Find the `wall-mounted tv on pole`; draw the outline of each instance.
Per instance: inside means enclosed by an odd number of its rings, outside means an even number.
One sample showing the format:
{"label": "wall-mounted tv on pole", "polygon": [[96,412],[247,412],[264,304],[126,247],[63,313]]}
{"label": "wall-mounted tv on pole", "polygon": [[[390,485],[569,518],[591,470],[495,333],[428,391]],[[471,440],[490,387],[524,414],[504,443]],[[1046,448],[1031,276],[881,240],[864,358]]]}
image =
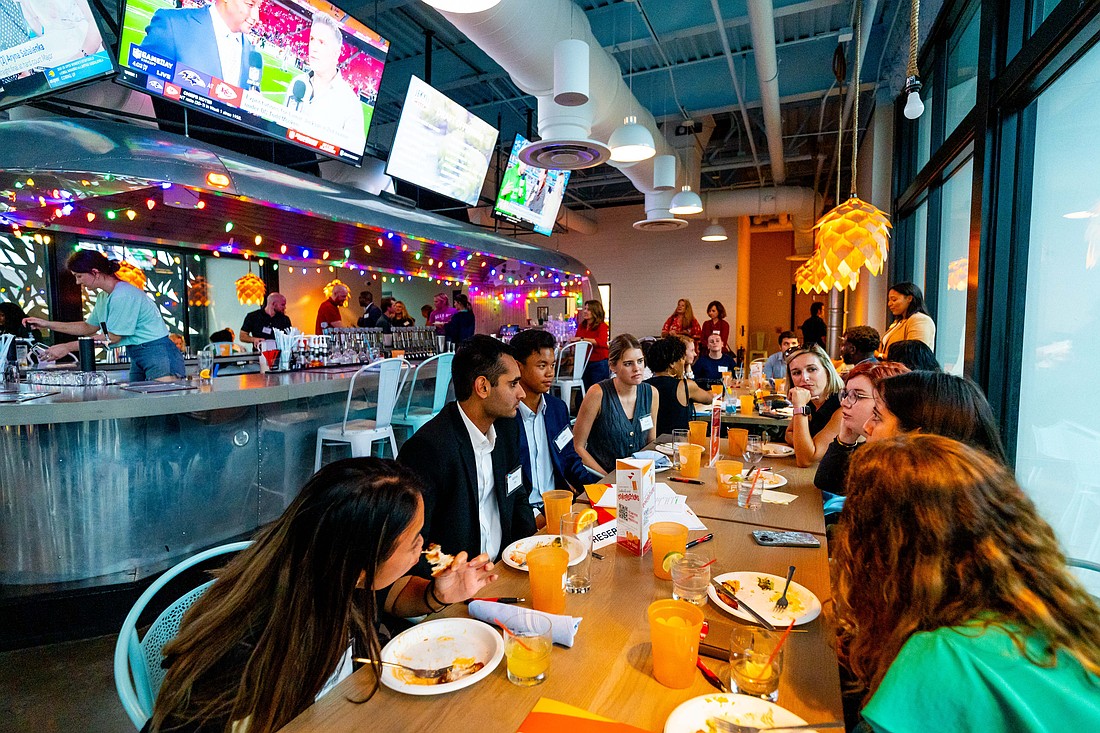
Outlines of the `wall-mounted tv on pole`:
{"label": "wall-mounted tv on pole", "polygon": [[334,5],[317,0],[126,0],[119,49],[119,82],[354,165],[361,161],[389,47],[387,41]]}
{"label": "wall-mounted tv on pole", "polygon": [[530,224],[536,233],[551,236],[570,175],[569,170],[548,170],[528,165],[519,159],[520,152],[531,143],[522,136],[517,134],[501,181],[501,185],[494,209],[494,215],[512,222]]}
{"label": "wall-mounted tv on pole", "polygon": [[86,0],[0,0],[0,109],[16,105],[96,79],[107,77],[114,74],[113,54],[105,45],[99,26]]}
{"label": "wall-mounted tv on pole", "polygon": [[498,134],[497,130],[415,76],[410,78],[410,85],[397,127],[386,171],[389,175],[472,206],[478,202]]}

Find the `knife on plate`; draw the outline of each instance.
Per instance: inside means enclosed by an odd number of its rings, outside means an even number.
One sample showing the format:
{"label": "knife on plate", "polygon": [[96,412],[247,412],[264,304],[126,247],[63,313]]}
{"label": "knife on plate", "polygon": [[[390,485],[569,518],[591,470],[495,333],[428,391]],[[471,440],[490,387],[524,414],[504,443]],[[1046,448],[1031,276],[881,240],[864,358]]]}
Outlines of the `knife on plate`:
{"label": "knife on plate", "polygon": [[767,620],[756,611],[734,595],[733,598],[738,601],[738,608],[745,610],[747,612],[769,631],[776,631],[776,627]]}

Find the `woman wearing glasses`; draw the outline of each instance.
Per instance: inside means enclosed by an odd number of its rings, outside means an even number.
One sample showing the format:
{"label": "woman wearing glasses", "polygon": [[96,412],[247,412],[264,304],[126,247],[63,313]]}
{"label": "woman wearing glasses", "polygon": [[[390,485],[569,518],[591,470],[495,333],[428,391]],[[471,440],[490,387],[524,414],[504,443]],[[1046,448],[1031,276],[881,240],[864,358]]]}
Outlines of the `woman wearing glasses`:
{"label": "woman wearing glasses", "polygon": [[874,363],[865,361],[853,367],[845,377],[845,388],[839,392],[841,419],[841,426],[838,434],[829,445],[819,464],[814,480],[815,486],[823,492],[826,503],[838,496],[842,496],[850,458],[855,450],[863,444],[866,436],[863,430],[874,410],[876,385],[884,379],[908,372],[908,368],[902,364],[893,362]]}
{"label": "woman wearing glasses", "polygon": [[841,422],[839,394],[843,384],[827,354],[819,346],[811,345],[788,353],[786,360],[789,389],[788,398],[794,407],[791,423],[787,429],[785,439],[795,450],[796,465],[800,467],[811,466],[823,457],[829,445],[839,433]]}

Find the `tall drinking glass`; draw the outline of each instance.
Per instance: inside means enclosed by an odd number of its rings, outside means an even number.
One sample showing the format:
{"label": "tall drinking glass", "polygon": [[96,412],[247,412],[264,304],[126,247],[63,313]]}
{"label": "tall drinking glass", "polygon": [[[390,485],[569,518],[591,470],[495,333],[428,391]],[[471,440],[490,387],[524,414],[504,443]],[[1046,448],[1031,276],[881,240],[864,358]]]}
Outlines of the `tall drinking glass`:
{"label": "tall drinking glass", "polygon": [[671,573],[673,585],[672,594],[673,599],[687,602],[697,606],[704,606],[707,602],[707,591],[710,581],[710,559],[699,553],[689,552],[671,564]]}
{"label": "tall drinking glass", "polygon": [[197,358],[198,364],[198,376],[203,381],[211,381],[214,359],[214,352],[211,348],[207,347],[198,352]]}
{"label": "tall drinking glass", "polygon": [[533,548],[526,556],[528,566],[532,605],[537,610],[560,615],[565,609],[565,587],[569,558],[569,554],[563,547],[544,546]]}
{"label": "tall drinking glass", "polygon": [[759,697],[775,702],[778,697],[778,686],[782,668],[784,648],[779,648],[778,653],[774,653],[781,637],[780,633],[770,632],[761,628],[738,627],[734,629],[730,636],[730,686],[733,691],[742,694]]}
{"label": "tall drinking glass", "polygon": [[683,689],[691,685],[695,677],[695,668],[698,657],[699,636],[705,615],[700,608],[679,600],[661,600],[650,604],[647,613],[651,635],[654,675],[658,682],[670,688]]}
{"label": "tall drinking glass", "polygon": [[680,453],[679,446],[689,444],[689,431],[686,429],[674,429],[672,432],[672,455],[671,457],[674,470],[680,470]]}
{"label": "tall drinking glass", "polygon": [[544,504],[544,513],[546,520],[546,534],[559,534],[562,516],[570,511],[574,497],[571,491],[565,490],[552,490],[545,492],[542,496]]}
{"label": "tall drinking glass", "polygon": [[750,470],[758,466],[762,459],[763,455],[763,444],[760,436],[750,436],[747,441],[746,449],[744,455],[744,460]]}
{"label": "tall drinking glass", "polygon": [[[562,516],[560,527],[563,546],[569,553],[570,563],[567,569],[566,593],[587,593],[591,586],[591,554],[594,523],[585,518],[585,512],[569,512]],[[577,557],[583,558],[578,562]]]}
{"label": "tall drinking glass", "polygon": [[671,580],[671,573],[664,569],[666,558],[672,553],[685,554],[688,530],[686,526],[675,522],[656,522],[650,526],[650,535],[654,574],[658,579]]}

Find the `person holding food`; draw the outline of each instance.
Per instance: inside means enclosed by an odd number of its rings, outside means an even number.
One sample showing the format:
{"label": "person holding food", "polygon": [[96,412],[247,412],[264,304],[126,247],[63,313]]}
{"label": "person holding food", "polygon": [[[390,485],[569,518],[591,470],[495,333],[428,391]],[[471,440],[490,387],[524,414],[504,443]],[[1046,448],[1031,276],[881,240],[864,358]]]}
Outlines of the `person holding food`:
{"label": "person holding food", "polygon": [[[93,250],[80,250],[68,257],[67,266],[79,286],[100,292],[87,321],[61,322],[32,317],[24,319],[24,325],[33,328],[45,328],[61,333],[79,336],[98,334],[106,323],[106,333],[101,334],[113,347],[126,347],[130,363],[129,380],[133,382],[149,380],[168,381],[187,376],[182,354],[169,338],[169,333],[155,302],[141,290],[117,277],[120,264]],[[51,346],[45,353],[45,360],[55,360],[77,351],[80,342],[75,340]]]}
{"label": "person holding food", "polygon": [[[534,534],[537,526],[528,502],[529,488],[523,476],[518,429],[513,419],[524,394],[519,367],[507,345],[490,336],[478,333],[458,346],[452,364],[452,381],[457,401],[446,404],[438,414],[417,431],[402,446],[397,460],[418,474],[424,485],[425,515],[425,537],[450,554],[463,550],[470,554],[483,553],[495,561],[511,542]],[[426,575],[427,567],[422,564],[416,572]]]}
{"label": "person holding food", "polygon": [[659,397],[656,388],[643,382],[644,358],[639,341],[630,334],[621,334],[611,341],[609,348],[609,364],[613,377],[595,385],[587,391],[580,407],[574,428],[574,447],[584,464],[599,478],[615,468],[616,460],[632,455],[657,438],[656,425],[659,406]]}
{"label": "person holding food", "polygon": [[919,434],[887,439],[860,450],[850,463],[847,501],[832,545],[838,656],[864,691],[862,717],[873,732],[905,733],[934,730],[938,733],[1100,731],[1100,607],[1072,574],[1053,531],[1003,463],[984,452],[945,437]]}
{"label": "person holding food", "polygon": [[[326,465],[311,477],[283,514],[259,533],[253,543],[217,574],[215,581],[185,614],[176,637],[163,648],[167,672],[145,731],[156,733],[174,731],[241,731],[269,733],[280,729],[351,672],[353,656],[380,660],[379,598],[386,611],[404,617],[438,612],[448,605],[473,597],[482,587],[496,579],[491,562],[483,555],[468,561],[463,551],[429,580],[405,575],[422,557],[424,506],[421,487],[411,473],[391,460],[353,457]],[[374,676],[368,699],[377,688],[383,669],[373,660]]]}
{"label": "person holding food", "polygon": [[786,431],[786,441],[795,449],[796,466],[807,467],[819,461],[824,455],[829,445],[839,433],[841,424],[840,404],[838,394],[843,384],[827,354],[818,345],[810,345],[789,353],[787,357],[788,399],[794,407],[791,422]]}

